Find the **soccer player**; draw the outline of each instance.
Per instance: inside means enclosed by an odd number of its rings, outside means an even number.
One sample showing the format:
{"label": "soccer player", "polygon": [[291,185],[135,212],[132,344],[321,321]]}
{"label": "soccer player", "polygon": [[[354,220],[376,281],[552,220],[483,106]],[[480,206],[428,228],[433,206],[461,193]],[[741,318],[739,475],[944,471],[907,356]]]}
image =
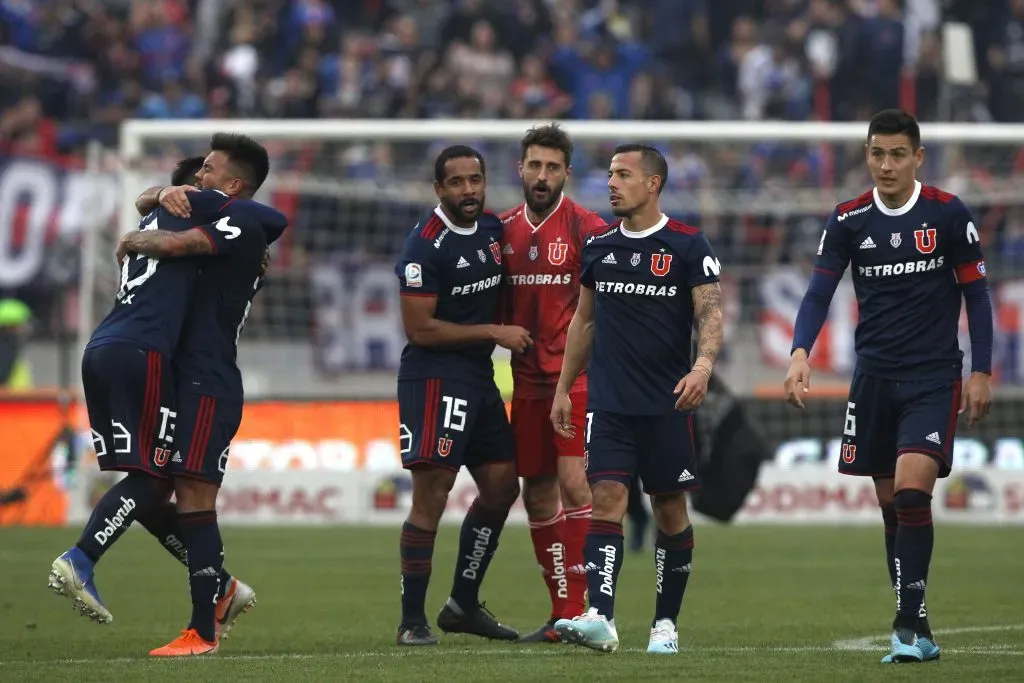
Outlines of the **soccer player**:
{"label": "soccer player", "polygon": [[[610,653],[619,643],[614,618],[616,584],[624,553],[622,528],[632,479],[638,475],[651,499],[658,532],[655,545],[656,605],[647,652],[671,654],[679,651],[676,623],[690,572],[694,542],[685,493],[699,485],[694,448],[693,413],[705,397],[714,362],[722,345],[720,266],[705,236],[697,229],[666,217],[659,208],[659,197],[667,178],[667,162],[657,150],[645,145],[618,146],[610,164],[608,184],[612,211],[623,220],[588,239],[581,258],[581,292],[578,307],[570,324],[563,363],[550,416],[556,432],[567,438],[575,438],[571,387],[589,359],[589,391],[584,433],[588,457],[587,473],[593,496],[593,515],[583,548],[590,606],[587,613],[555,622],[555,631],[566,641]],[[691,337],[696,320],[699,338],[695,361],[691,362]]]}
{"label": "soccer player", "polygon": [[[176,444],[166,466],[174,481],[178,521],[185,538],[193,609],[189,627],[170,643],[149,653],[154,656],[183,656],[213,653],[219,648],[220,617],[215,606],[223,578],[223,548],[216,516],[216,497],[225,472],[230,444],[242,420],[243,386],[237,363],[237,342],[265,271],[264,255],[268,242],[278,238],[286,225],[283,215],[267,231],[253,213],[220,219],[212,228],[180,232],[161,230],[143,231],[126,236],[118,248],[141,258],[176,259],[199,256],[215,256],[202,264],[174,360],[177,401]],[[211,150],[197,176],[201,188],[218,192],[228,203],[252,197],[269,174],[269,160],[265,148],[244,135],[218,134],[211,141]],[[245,610],[255,601],[251,589],[234,580],[225,591]]]}
{"label": "soccer player", "polygon": [[[798,311],[790,366],[784,383],[788,402],[800,408],[810,388],[809,354],[826,318],[833,294],[846,266],[850,265],[860,313],[855,338],[857,362],[850,389],[838,467],[843,474],[873,477],[884,524],[887,565],[898,603],[889,653],[882,662],[917,662],[938,659],[940,652],[927,621],[925,590],[933,543],[931,499],[936,478],[950,475],[958,413],[967,412],[970,427],[987,414],[991,401],[990,376],[993,326],[992,311],[978,231],[967,208],[956,196],[918,182],[915,174],[925,158],[915,117],[900,110],[884,110],[872,117],[867,130],[866,161],[876,187],[855,199],[838,205],[825,225],[809,286]],[[962,298],[966,303],[972,351],[972,372],[961,392],[962,353],[958,347],[958,325]]]}
{"label": "soccer player", "polygon": [[499,290],[502,277],[501,224],[495,215],[484,211],[486,183],[484,159],[471,147],[458,145],[445,148],[435,160],[434,175],[438,207],[412,229],[395,269],[400,281],[402,319],[408,342],[401,355],[398,384],[402,465],[411,471],[413,502],[400,536],[402,620],[397,633],[398,645],[437,645],[428,625],[424,606],[438,524],[460,467],[467,466],[480,492],[463,521],[451,595],[436,620],[443,632],[473,634],[492,639],[515,640],[518,632],[499,623],[478,600],[479,590],[508,514],[519,494],[511,429],[494,376],[492,354],[496,344],[520,354],[533,342],[524,327],[498,325]]}
{"label": "soccer player", "polygon": [[567,330],[579,298],[579,261],[583,243],[592,232],[606,225],[603,219],[572,201],[563,192],[570,173],[573,147],[568,135],[556,123],[530,129],[520,142],[521,156],[519,167],[526,203],[500,216],[504,225],[503,248],[506,287],[504,320],[529,330],[535,343],[526,353],[512,356],[514,383],[511,416],[519,475],[523,478],[523,497],[536,559],[541,567],[552,605],[551,618],[537,630],[521,637],[520,642],[561,642],[553,627],[556,620],[581,614],[585,603],[586,578],[582,571],[583,544],[591,513],[591,496],[584,465],[583,423],[586,406],[586,375],[582,372],[570,390],[577,436],[569,441],[555,435],[549,418],[563,353]]}
{"label": "soccer player", "polygon": [[[83,358],[83,382],[96,451],[102,469],[128,472],[99,502],[77,545],[53,562],[49,583],[56,592],[72,599],[80,612],[104,624],[113,619],[100,598],[93,580],[94,565],[136,518],[140,520],[180,561],[191,542],[180,517],[169,519],[168,500],[172,487],[166,472],[173,440],[183,432],[175,426],[176,411],[170,359],[181,337],[199,267],[198,260],[165,261],[145,257],[123,259],[121,284],[114,308],[95,330]],[[141,221],[146,233],[153,233],[157,227],[212,235],[212,240],[231,240],[236,228],[230,221],[256,223],[273,236],[280,234],[286,224],[280,213],[250,201],[234,201],[221,192],[212,191],[193,194],[192,204],[196,222],[211,221],[206,227],[189,230],[194,222],[172,218],[163,208],[154,211]],[[218,629],[224,631],[251,602],[244,599],[251,589],[223,574],[230,585],[215,607],[223,620]]]}

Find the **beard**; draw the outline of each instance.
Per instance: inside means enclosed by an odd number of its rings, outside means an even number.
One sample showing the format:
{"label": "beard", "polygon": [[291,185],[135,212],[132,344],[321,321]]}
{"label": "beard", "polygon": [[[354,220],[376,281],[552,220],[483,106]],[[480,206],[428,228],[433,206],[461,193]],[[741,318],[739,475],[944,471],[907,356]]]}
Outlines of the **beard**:
{"label": "beard", "polygon": [[[535,214],[544,214],[556,203],[561,196],[564,185],[564,181],[556,186],[538,181],[529,187],[524,184],[523,189],[527,207]],[[538,190],[543,190],[539,194]]]}
{"label": "beard", "polygon": [[443,199],[442,201],[449,214],[459,223],[472,223],[478,219],[483,210],[484,204],[484,198],[482,195],[479,200],[468,200],[466,199],[453,202],[447,198]]}

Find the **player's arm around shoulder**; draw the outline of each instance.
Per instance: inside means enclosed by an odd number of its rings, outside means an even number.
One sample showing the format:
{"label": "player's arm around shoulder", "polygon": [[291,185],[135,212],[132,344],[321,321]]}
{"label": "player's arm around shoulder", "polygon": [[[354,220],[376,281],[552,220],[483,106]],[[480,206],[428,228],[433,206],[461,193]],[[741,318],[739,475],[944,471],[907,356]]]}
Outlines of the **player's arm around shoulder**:
{"label": "player's arm around shoulder", "polygon": [[224,216],[217,221],[202,226],[198,226],[182,231],[156,230],[143,230],[125,235],[119,243],[117,252],[118,263],[125,254],[133,253],[159,259],[201,256],[215,256],[223,252],[228,252],[239,246],[262,240],[265,248],[265,238],[259,225],[247,217]]}

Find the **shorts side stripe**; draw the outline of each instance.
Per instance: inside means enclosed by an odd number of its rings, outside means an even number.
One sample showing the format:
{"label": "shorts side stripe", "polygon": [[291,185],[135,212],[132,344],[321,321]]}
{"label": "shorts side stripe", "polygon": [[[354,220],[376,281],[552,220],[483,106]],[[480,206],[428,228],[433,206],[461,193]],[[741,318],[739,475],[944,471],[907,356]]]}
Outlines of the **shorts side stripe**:
{"label": "shorts side stripe", "polygon": [[202,460],[207,448],[212,427],[215,408],[215,398],[203,396],[200,401],[193,433],[185,468],[189,471],[197,472],[201,470]]}
{"label": "shorts side stripe", "polygon": [[429,460],[433,453],[437,427],[436,423],[438,406],[440,399],[440,379],[428,379],[426,383],[424,420],[420,454],[421,459]]}
{"label": "shorts side stripe", "polygon": [[158,352],[150,350],[147,354],[147,365],[144,398],[138,429],[137,441],[142,465],[146,468],[150,467],[150,458],[153,448],[153,440],[161,394],[162,372],[162,358]]}

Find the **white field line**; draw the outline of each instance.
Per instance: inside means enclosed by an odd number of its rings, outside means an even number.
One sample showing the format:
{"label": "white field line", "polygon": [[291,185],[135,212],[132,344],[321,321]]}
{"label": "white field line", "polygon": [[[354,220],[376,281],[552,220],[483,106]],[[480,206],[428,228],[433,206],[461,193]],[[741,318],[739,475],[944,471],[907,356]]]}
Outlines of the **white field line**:
{"label": "white field line", "polygon": [[[212,655],[214,659],[232,661],[330,661],[377,658],[390,659],[411,657],[450,656],[466,657],[477,656],[562,656],[568,651],[563,647],[539,645],[535,647],[507,648],[413,648],[378,651],[327,653]],[[885,647],[889,634],[839,640],[830,645],[784,646],[743,646],[737,647],[709,646],[681,647],[680,654],[693,653],[728,653],[749,655],[786,653],[881,652]],[[120,663],[134,663],[153,660],[148,657],[117,657],[113,658],[71,658],[47,660],[33,659],[0,661],[0,666],[19,664],[43,664],[47,663],[77,665]],[[1009,656],[1024,656],[1024,648],[1011,645],[943,647],[943,653],[950,654]],[[993,633],[1024,630],[1024,623],[1015,625],[962,627],[935,630],[937,636],[971,633]],[[621,648],[618,652],[643,653],[644,648]],[[182,661],[174,657],[173,661]]]}

